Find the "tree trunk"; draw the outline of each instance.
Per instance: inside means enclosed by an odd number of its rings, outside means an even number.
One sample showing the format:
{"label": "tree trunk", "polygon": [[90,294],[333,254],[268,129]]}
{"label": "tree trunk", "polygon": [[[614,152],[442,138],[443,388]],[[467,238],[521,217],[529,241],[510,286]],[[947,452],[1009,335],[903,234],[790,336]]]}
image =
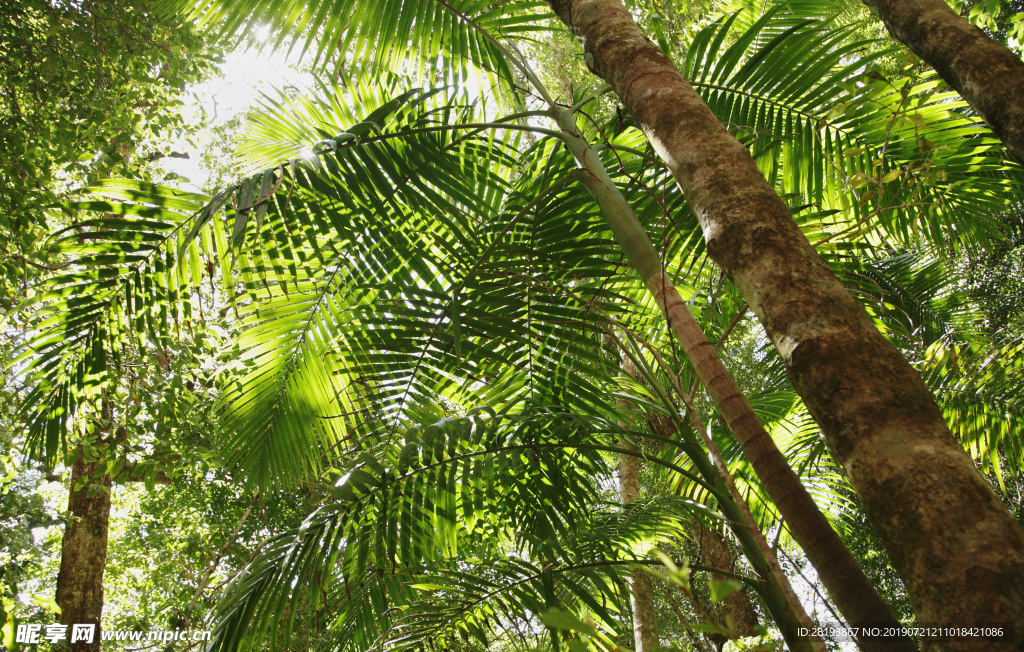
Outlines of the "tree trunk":
{"label": "tree trunk", "polygon": [[986,36],[984,32],[956,14],[944,0],[864,0],[865,4],[876,11],[892,36],[904,44],[929,65],[977,111],[1016,160],[1024,164],[1024,63],[1007,48]]}
{"label": "tree trunk", "polygon": [[[589,175],[585,179],[588,188],[599,204],[620,245],[636,270],[646,281],[669,326],[766,489],[778,507],[795,539],[802,547],[849,624],[859,627],[884,624],[890,632],[900,626],[888,605],[878,594],[841,539],[832,528],[779,450],[686,306],[669,278],[662,271],[662,261],[632,210],[612,181],[591,148],[581,138],[572,136],[574,129],[570,115],[562,114],[560,124],[568,145]],[[868,652],[918,649],[907,636],[871,640],[864,637],[857,639]]]}
{"label": "tree trunk", "polygon": [[56,601],[61,610],[61,623],[68,626],[67,641],[73,641],[73,624],[95,625],[91,643],[80,640],[70,644],[70,652],[99,652],[101,639],[100,624],[103,602],[102,584],[107,552],[108,531],[111,503],[110,493],[111,477],[100,473],[101,461],[87,460],[85,452],[80,448],[72,468],[71,485],[68,508],[69,520],[63,536],[61,565],[57,581]]}
{"label": "tree trunk", "polygon": [[[727,525],[736,537],[748,560],[768,591],[758,590],[770,615],[783,631],[783,635],[791,650],[811,650],[822,652],[826,649],[823,640],[817,635],[801,635],[799,628],[813,629],[815,625],[804,609],[766,540],[757,525],[720,454],[703,425],[702,421],[690,401],[686,399],[678,380],[670,371],[666,370],[685,407],[690,422],[699,437],[705,441],[706,451],[701,449],[687,454],[697,470],[710,484],[716,492],[716,500]],[[649,413],[648,422],[655,435],[673,441],[677,433],[671,421]]]}
{"label": "tree trunk", "polygon": [[[714,608],[719,621],[726,625],[739,637],[755,636],[754,628],[758,623],[757,615],[752,606],[745,588],[731,594]],[[735,571],[735,559],[722,535],[697,523],[694,534],[698,547],[701,563],[706,566],[723,570],[731,573]],[[722,634],[711,634],[709,637],[720,651],[728,639]],[[709,574],[709,580],[722,581],[728,579],[723,575]]]}
{"label": "tree trunk", "polygon": [[[764,326],[785,362],[790,378],[846,470],[906,586],[920,623],[1005,623],[1024,633],[1024,534],[950,432],[932,396],[915,370],[883,336],[819,257],[746,150],[722,125],[659,48],[647,39],[618,0],[550,0],[558,16],[572,28],[584,45],[587,61],[596,74],[608,81],[669,167],[702,226],[710,255],[732,280]],[[660,269],[646,274],[650,288],[668,288]],[[970,649],[977,641],[944,641],[943,650]],[[1011,641],[988,641],[986,650],[1016,649]],[[880,648],[861,640],[865,649],[895,649],[896,641],[882,638]],[[662,298],[667,307],[680,300],[673,289]],[[843,609],[852,626],[865,618],[853,618]],[[841,595],[833,594],[842,609]]]}
{"label": "tree trunk", "polygon": [[[631,573],[632,604],[635,648],[635,652],[655,652],[659,647],[657,623],[657,614],[654,604],[652,585],[648,574],[641,569],[633,569]],[[634,456],[622,454],[619,459],[618,473],[620,501],[624,505],[640,497],[639,482],[639,459]],[[627,449],[632,447],[624,445]]]}
{"label": "tree trunk", "polygon": [[[727,424],[741,445],[756,474],[777,506],[794,538],[801,546],[847,622],[853,627],[867,627],[884,623],[891,628],[899,626],[898,621],[886,602],[882,599],[849,550],[820,510],[761,422],[666,275],[659,273],[647,284],[672,329]],[[907,637],[887,637],[876,639],[860,636],[858,642],[864,650],[916,650],[917,646]]]}

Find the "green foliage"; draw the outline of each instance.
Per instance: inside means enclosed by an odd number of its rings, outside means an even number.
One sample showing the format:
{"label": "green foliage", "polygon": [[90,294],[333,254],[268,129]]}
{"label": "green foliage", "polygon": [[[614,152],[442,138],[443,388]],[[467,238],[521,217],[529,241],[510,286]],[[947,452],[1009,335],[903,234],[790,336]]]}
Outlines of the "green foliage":
{"label": "green foliage", "polygon": [[529,611],[537,615],[554,604],[579,605],[607,626],[617,627],[616,613],[625,610],[622,574],[636,558],[635,545],[679,535],[688,518],[715,521],[715,514],[695,503],[674,497],[633,505],[629,511],[610,510],[596,499],[595,479],[607,473],[602,451],[616,451],[608,424],[542,406],[520,405],[503,414],[480,413],[409,430],[402,441],[381,440],[350,458],[346,468],[332,474],[334,503],[312,514],[299,529],[279,536],[267,545],[219,607],[217,649],[257,646],[283,611],[293,611],[296,600],[308,594],[339,611],[330,635],[332,647],[381,645],[412,650],[428,642],[468,636],[485,643]]}
{"label": "green foliage", "polygon": [[[646,290],[635,280],[543,110],[489,117],[501,101],[473,100],[461,87],[474,65],[508,85],[529,74],[512,60],[539,24],[541,3],[289,3],[251,0],[235,4],[197,3],[194,14],[228,32],[260,22],[279,30],[273,48],[300,32],[317,60],[365,72],[307,97],[266,98],[241,141],[245,178],[207,197],[139,182],[104,181],[65,206],[76,222],[52,236],[45,251],[62,265],[12,319],[25,333],[11,368],[22,374],[29,449],[52,464],[105,400],[125,398],[117,418],[155,428],[131,437],[152,451],[129,450],[154,478],[159,460],[188,447],[198,471],[172,492],[143,494],[141,510],[152,517],[162,495],[198,520],[222,502],[238,515],[249,491],[304,499],[259,524],[268,539],[216,606],[217,649],[289,646],[285,625],[301,630],[291,645],[303,649],[326,631],[323,645],[348,649],[541,645],[539,614],[564,613],[620,638],[629,629],[628,573],[655,543],[682,548],[694,521],[713,526],[739,518],[696,435],[679,417],[664,359],[686,387],[693,381]],[[920,362],[957,434],[992,474],[1019,473],[1021,453],[1017,402],[1019,346],[987,338],[974,301],[944,259],[949,253],[992,246],[1024,178],[978,121],[910,56],[863,36],[860,24],[844,22],[838,3],[798,3],[757,16],[745,10],[701,24],[684,38],[671,30],[682,9],[672,2],[658,36],[721,120],[743,141],[793,210],[802,228],[894,342]],[[744,306],[731,284],[709,268],[696,219],[633,121],[569,82],[561,93],[579,109],[575,124],[614,176],[709,335],[722,337]],[[761,338],[741,324],[730,350],[755,408],[822,506],[895,592],[875,539],[857,536],[864,526],[844,476]],[[652,484],[680,494],[616,508],[601,492],[625,443],[639,444]],[[164,526],[148,517],[146,530],[124,540],[134,553],[148,545],[167,547],[156,567],[209,564],[200,528]],[[727,432],[712,419],[712,435],[763,528],[790,546],[771,503]],[[138,618],[193,618],[204,589],[199,580],[160,594]],[[260,536],[248,529],[229,544],[236,569]],[[643,382],[617,381],[623,352],[638,366]],[[734,585],[717,580],[699,599],[723,599]],[[161,370],[127,390],[134,364]],[[741,567],[736,575],[764,598],[764,588]],[[422,91],[414,80],[455,84]],[[210,531],[221,538],[229,525],[221,518]],[[757,557],[738,531],[741,553]]]}
{"label": "green foliage", "polygon": [[[0,99],[0,223],[8,253],[36,254],[36,243],[47,227],[47,212],[72,186],[107,176],[141,177],[145,164],[170,154],[167,137],[188,130],[180,110],[186,85],[212,73],[215,54],[204,38],[173,14],[159,11],[151,2],[110,2],[54,3],[41,0],[5,3],[0,15],[0,78],[4,78],[4,91]],[[4,264],[21,268],[16,259],[8,258]]]}
{"label": "green foliage", "polygon": [[[158,348],[149,354],[168,359],[171,338],[192,320],[189,284],[201,276],[202,262],[194,245],[185,252],[179,266],[167,245],[183,238],[182,221],[203,206],[203,197],[132,181],[108,181],[94,191],[95,199],[73,204],[77,208],[104,212],[103,217],[87,218],[52,239],[49,250],[55,254],[74,255],[74,267],[47,280],[46,288],[22,305],[26,329],[31,324],[21,354],[8,364],[20,368],[29,388],[24,398],[29,448],[35,456],[54,464],[59,453],[68,451],[67,433],[77,412],[86,402],[95,403],[114,385],[121,366],[121,354],[131,346],[141,353],[146,339]],[[110,203],[130,201],[144,196],[150,204]]]}
{"label": "green foliage", "polygon": [[[959,246],[994,234],[993,215],[1008,208],[1022,179],[1019,167],[1005,161],[1001,146],[975,121],[956,112],[963,104],[935,76],[918,73],[911,57],[902,66],[899,76],[890,80],[874,64],[897,50],[882,50],[854,59],[855,53],[872,48],[872,40],[845,41],[857,25],[798,22],[782,13],[776,22],[771,11],[730,41],[726,38],[736,15],[701,30],[690,47],[684,72],[719,117],[740,140],[747,143],[767,178],[801,210],[819,211],[807,216],[821,236],[840,232],[848,239],[877,243],[883,238],[909,247],[924,241],[938,247]],[[794,66],[793,61],[807,61],[808,65]]]}
{"label": "green foliage", "polygon": [[[34,543],[32,530],[49,524],[52,518],[45,508],[43,500],[37,493],[39,484],[45,479],[6,454],[0,457],[0,521],[3,525],[0,536],[0,599],[13,599],[23,590],[28,580],[34,576],[41,563],[41,551]],[[9,442],[5,442],[4,450],[10,450]],[[12,604],[5,609],[12,610]]]}
{"label": "green foliage", "polygon": [[495,44],[495,38],[525,37],[542,28],[537,24],[549,15],[545,3],[534,0],[510,0],[497,5],[477,0],[460,0],[453,2],[394,0],[366,3],[349,0],[330,2],[319,0],[297,4],[284,3],[273,0],[246,0],[241,2],[221,3],[213,0],[166,3],[185,5],[202,23],[216,25],[222,35],[251,29],[258,24],[267,26],[276,37],[271,44],[272,48],[312,50],[314,64],[335,61],[335,68],[354,62],[368,73],[386,70],[415,74],[422,83],[432,78],[424,74],[439,68],[454,74],[453,83],[462,84],[471,73],[468,63],[508,87],[514,81],[509,63]]}
{"label": "green foliage", "polygon": [[998,336],[1002,331],[1013,338],[1024,334],[1024,324],[1021,320],[1024,296],[1024,285],[1021,280],[1024,276],[1024,253],[1022,235],[1020,229],[1020,210],[1019,205],[1002,216],[1004,238],[976,249],[956,263],[955,275],[962,279],[965,291],[969,293],[973,301],[979,305],[984,316],[984,325],[988,334]]}
{"label": "green foliage", "polygon": [[1024,3],[1019,0],[952,0],[950,5],[972,23],[981,28],[994,39],[1006,45],[1010,45],[1015,42],[1019,54],[1021,45],[1024,40]]}

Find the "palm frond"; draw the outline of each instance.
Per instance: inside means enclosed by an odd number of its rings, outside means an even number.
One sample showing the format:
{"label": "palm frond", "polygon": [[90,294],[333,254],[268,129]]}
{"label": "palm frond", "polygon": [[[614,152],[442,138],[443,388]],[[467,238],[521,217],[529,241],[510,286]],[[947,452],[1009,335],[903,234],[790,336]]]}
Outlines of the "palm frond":
{"label": "palm frond", "polygon": [[276,38],[267,45],[274,49],[301,49],[300,53],[312,52],[314,66],[333,62],[338,69],[353,63],[368,72],[398,70],[417,75],[421,84],[433,81],[426,73],[444,71],[451,83],[462,84],[472,73],[468,64],[492,76],[492,86],[514,87],[514,76],[502,51],[495,45],[495,40],[521,37],[543,29],[549,13],[546,3],[535,0],[517,0],[496,5],[478,0],[384,0],[368,3],[351,0],[319,0],[294,4],[277,0],[252,0],[225,2],[218,0],[189,0],[180,3],[202,24],[216,25],[221,34],[251,33],[258,28],[268,29]]}
{"label": "palm frond", "polygon": [[194,329],[202,318],[197,289],[202,282],[207,260],[213,254],[208,247],[199,247],[189,230],[210,198],[133,181],[109,180],[92,189],[92,198],[68,203],[69,210],[85,211],[85,218],[51,238],[50,251],[70,258],[63,273],[50,278],[19,310],[28,312],[27,331],[11,366],[21,374],[28,389],[20,408],[27,417],[28,453],[52,465],[67,448],[68,434],[84,404],[101,401],[118,375],[123,350],[129,347],[170,355],[180,335]]}
{"label": "palm frond", "polygon": [[[331,490],[338,502],[311,515],[303,526],[270,542],[220,601],[217,649],[258,646],[283,610],[312,591],[341,612],[327,641],[331,647],[421,649],[426,643],[464,634],[485,640],[494,632],[555,605],[586,609],[611,628],[622,626],[616,614],[628,610],[628,595],[619,577],[651,547],[684,535],[694,519],[713,527],[719,516],[693,500],[674,497],[633,505],[627,510],[599,508],[594,480],[610,472],[602,450],[615,451],[608,439],[622,435],[590,419],[541,406],[523,405],[497,413],[487,411],[408,430],[404,444],[381,442],[378,451],[362,453]],[[457,550],[490,551],[491,559],[478,563],[458,561]],[[528,560],[540,557],[563,560],[539,566]]]}
{"label": "palm frond", "polygon": [[923,350],[940,340],[963,342],[980,336],[983,325],[983,316],[965,292],[957,287],[957,279],[951,276],[947,264],[941,258],[912,252],[906,252],[898,255],[878,259],[862,258],[837,266],[845,278],[847,287],[861,295],[870,312],[885,327],[885,332],[906,351]]}
{"label": "palm frond", "polygon": [[1008,473],[1019,478],[1024,461],[1024,413],[1019,391],[1024,373],[1024,346],[1018,341],[991,344],[937,343],[932,346],[923,367],[923,376],[936,395],[946,421],[984,472],[994,474],[1001,489],[1007,491],[1003,476]]}
{"label": "palm frond", "polygon": [[780,19],[786,27],[760,45],[758,39],[775,25],[777,12],[769,12],[745,30],[733,33],[734,16],[709,25],[695,37],[687,55],[686,75],[721,121],[749,146],[765,174],[793,204],[812,206],[825,213],[804,228],[825,235],[856,226],[854,237],[874,231],[910,247],[922,239],[940,248],[996,235],[994,215],[1005,208],[1024,180],[1020,167],[1005,161],[998,143],[979,120],[962,114],[963,103],[932,74],[912,75],[889,81],[873,63],[897,51],[878,48],[875,40],[848,40],[857,24],[835,27],[828,21]]}

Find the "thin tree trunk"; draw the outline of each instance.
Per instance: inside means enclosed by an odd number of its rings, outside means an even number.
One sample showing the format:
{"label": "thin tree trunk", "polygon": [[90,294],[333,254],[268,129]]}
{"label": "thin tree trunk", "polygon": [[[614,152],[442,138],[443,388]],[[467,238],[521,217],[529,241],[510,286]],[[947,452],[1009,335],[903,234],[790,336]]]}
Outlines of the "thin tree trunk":
{"label": "thin tree trunk", "polygon": [[[758,625],[758,616],[752,605],[748,591],[745,585],[743,589],[729,595],[718,605],[713,608],[719,622],[731,628],[732,632],[739,637],[749,637],[755,635],[754,627]],[[692,531],[698,548],[698,564],[735,574],[737,561],[721,533],[710,529],[698,522],[694,522]],[[653,431],[660,436],[671,439],[676,435],[674,426],[671,421],[657,414],[650,414],[647,420]],[[720,651],[729,638],[721,634],[708,634],[709,639],[715,646]],[[695,429],[704,431],[703,423],[696,419],[695,409],[691,417]],[[708,578],[713,581],[722,581],[728,579],[726,576],[710,573]],[[769,545],[765,541],[765,549],[771,554]],[[678,378],[673,378],[673,384],[678,384]],[[688,412],[692,406],[686,405]],[[784,578],[780,568],[780,576]]]}
{"label": "thin tree trunk", "polygon": [[[766,431],[717,353],[685,305],[668,276],[662,273],[662,261],[632,210],[586,142],[572,137],[574,127],[570,116],[563,114],[559,122],[568,145],[589,175],[584,182],[599,204],[620,245],[641,277],[645,279],[669,326],[769,494],[786,520],[794,538],[802,547],[849,624],[864,628],[884,624],[888,631],[898,631],[899,623],[813,500]],[[906,636],[874,640],[862,637],[857,639],[868,651],[917,650],[916,645]]]}
{"label": "thin tree trunk", "polygon": [[[653,591],[649,575],[641,569],[634,569],[631,573],[632,606],[635,648],[635,652],[653,652],[659,648],[659,642],[657,622],[658,618],[654,603]],[[618,473],[620,501],[623,506],[639,498],[639,460],[636,456],[621,454],[619,460]],[[626,448],[633,448],[627,444],[622,444]]]}
{"label": "thin tree trunk", "polygon": [[1006,47],[992,40],[982,31],[954,12],[944,0],[863,0],[865,4],[876,11],[892,36],[904,44],[929,65],[977,111],[1016,160],[1024,164],[1024,63]]}
{"label": "thin tree trunk", "polygon": [[[826,648],[819,636],[800,636],[799,627],[804,627],[809,631],[815,626],[778,562],[743,498],[723,461],[722,456],[689,399],[684,394],[678,378],[667,366],[662,365],[686,409],[686,416],[694,430],[707,446],[687,454],[700,476],[705,477],[716,490],[717,502],[727,525],[735,536],[746,557],[762,580],[768,592],[758,591],[771,616],[783,631],[783,636],[791,650],[812,650],[820,652]],[[660,438],[674,441],[678,432],[671,420],[663,420],[649,414],[647,421],[653,433]],[[637,381],[636,367],[631,364],[622,367]],[[660,366],[664,363],[655,349],[650,349]],[[702,455],[707,454],[714,462]]]}
{"label": "thin tree trunk", "polygon": [[[749,637],[754,635],[754,628],[758,623],[757,615],[750,602],[745,588],[729,595],[714,608],[720,622],[731,628],[738,637]],[[735,559],[724,538],[716,531],[711,530],[698,523],[694,532],[702,564],[714,568],[734,573]],[[713,634],[709,636],[719,651],[728,639],[722,634]],[[717,581],[727,580],[726,576],[710,574],[709,579]]]}
{"label": "thin tree trunk", "polygon": [[[805,628],[809,631],[813,631],[815,624],[806,612],[782,568],[774,552],[758,527],[746,501],[738,489],[724,459],[704,425],[691,400],[684,392],[679,379],[667,368],[665,369],[677,394],[684,405],[688,417],[695,431],[703,441],[709,456],[714,460],[713,465],[718,471],[718,477],[733,501],[743,527],[737,528],[734,523],[729,525],[733,533],[748,538],[759,553],[758,558],[778,591],[785,596],[791,610],[793,619],[788,621],[774,620],[789,633],[784,632],[784,636],[792,636],[795,628]],[[825,643],[818,634],[810,634],[804,637],[806,646],[820,652],[825,650]]]}
{"label": "thin tree trunk", "polygon": [[111,477],[100,472],[104,462],[87,459],[81,447],[72,468],[71,487],[68,506],[69,520],[63,536],[61,564],[57,582],[56,601],[61,610],[61,623],[67,626],[67,641],[72,641],[73,624],[95,625],[91,644],[80,640],[70,644],[70,652],[96,652],[100,650],[103,597],[103,577],[107,552],[108,531],[111,503],[110,493]]}
{"label": "thin tree trunk", "polygon": [[[666,368],[675,389],[685,404],[687,415],[694,429],[705,442],[707,450],[698,447],[688,455],[698,472],[712,487],[726,523],[740,543],[750,564],[763,583],[758,592],[771,617],[783,630],[783,636],[792,651],[822,652],[825,648],[820,636],[801,636],[798,627],[813,628],[814,624],[803,608],[773,552],[757,526],[746,504],[690,401],[685,398],[676,376]],[[648,420],[658,437],[673,440],[676,432],[664,432],[665,424],[655,419]],[[631,364],[622,368],[637,381],[636,368]],[[714,457],[714,462],[704,455]]]}
{"label": "thin tree trunk", "polygon": [[[794,538],[801,546],[841,612],[851,626],[864,628],[885,623],[888,628],[898,627],[899,622],[826,518],[763,426],[732,377],[666,275],[659,273],[660,281],[649,281],[648,286],[704,385],[714,401],[727,425],[740,443],[755,472],[783,516]],[[907,637],[886,637],[878,639],[857,637],[864,650],[917,650],[916,645]]]}
{"label": "thin tree trunk", "polygon": [[[702,226],[710,255],[734,282],[779,350],[792,382],[844,466],[907,589],[920,623],[1007,623],[1024,632],[1024,534],[950,432],[932,396],[915,370],[883,336],[819,257],[746,150],[722,125],[659,48],[647,39],[618,0],[550,0],[556,13],[582,40],[588,65],[611,85],[672,172]],[[668,312],[687,312],[660,270],[637,266]],[[828,586],[828,569],[814,565],[852,626],[873,618],[844,597],[844,587]],[[865,649],[910,649],[910,640],[859,641]],[[969,649],[977,641],[946,641],[943,650]],[[990,641],[987,650],[1015,649],[1011,641]],[[813,548],[796,537],[810,557]],[[784,496],[773,495],[781,510]]]}

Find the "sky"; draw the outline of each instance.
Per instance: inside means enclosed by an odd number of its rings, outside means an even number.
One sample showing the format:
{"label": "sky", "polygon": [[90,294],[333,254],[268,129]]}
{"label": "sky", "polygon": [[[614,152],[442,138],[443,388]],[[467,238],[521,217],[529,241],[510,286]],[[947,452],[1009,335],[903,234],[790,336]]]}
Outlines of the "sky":
{"label": "sky", "polygon": [[201,120],[205,110],[206,126],[192,139],[195,145],[180,141],[171,148],[175,151],[189,154],[189,159],[169,158],[162,160],[163,169],[190,179],[188,183],[180,183],[184,189],[200,191],[208,179],[208,173],[201,166],[201,153],[215,143],[213,129],[257,104],[262,94],[277,96],[276,90],[284,90],[288,87],[299,89],[312,86],[314,81],[311,74],[298,71],[299,53],[271,52],[269,48],[263,51],[252,49],[229,52],[221,68],[221,74],[217,77],[188,89],[186,107],[190,119]]}

